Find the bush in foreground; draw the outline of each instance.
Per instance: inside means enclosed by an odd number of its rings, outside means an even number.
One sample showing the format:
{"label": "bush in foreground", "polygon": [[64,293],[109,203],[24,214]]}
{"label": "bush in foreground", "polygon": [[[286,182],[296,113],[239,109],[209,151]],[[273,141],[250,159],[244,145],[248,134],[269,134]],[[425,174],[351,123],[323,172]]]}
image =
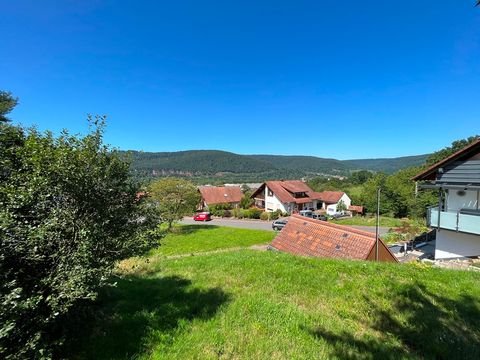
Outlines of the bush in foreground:
{"label": "bush in foreground", "polygon": [[116,261],[143,252],[152,246],[153,238],[144,235],[144,229],[153,225],[154,217],[137,197],[138,189],[129,176],[129,164],[123,161],[102,144],[103,118],[96,118],[92,133],[82,138],[69,135],[65,131],[58,139],[49,133],[45,134],[0,122],[0,357],[8,359],[15,358],[49,358],[54,348],[62,342],[62,326],[68,322],[67,317],[79,302],[95,299],[98,287],[105,283]]}

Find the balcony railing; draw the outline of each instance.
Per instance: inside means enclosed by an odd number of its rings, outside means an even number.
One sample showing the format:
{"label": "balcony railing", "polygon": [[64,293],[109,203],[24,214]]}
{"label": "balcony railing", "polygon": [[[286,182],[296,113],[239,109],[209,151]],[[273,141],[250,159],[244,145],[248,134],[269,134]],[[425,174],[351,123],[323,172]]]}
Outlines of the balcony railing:
{"label": "balcony railing", "polygon": [[[439,211],[438,207],[428,209],[428,214],[427,221],[429,226],[438,228],[480,235],[480,212],[464,210],[452,211]],[[467,212],[469,213],[462,213]]]}

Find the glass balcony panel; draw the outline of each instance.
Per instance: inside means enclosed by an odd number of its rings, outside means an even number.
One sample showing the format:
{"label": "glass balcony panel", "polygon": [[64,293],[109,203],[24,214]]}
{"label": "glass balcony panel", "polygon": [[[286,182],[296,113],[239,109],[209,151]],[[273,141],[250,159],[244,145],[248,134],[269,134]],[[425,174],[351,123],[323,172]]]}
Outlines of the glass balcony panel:
{"label": "glass balcony panel", "polygon": [[[476,234],[480,234],[480,216],[464,214],[459,214],[456,212],[449,212],[441,211],[440,214],[440,229],[445,229],[462,232]],[[438,208],[430,208],[429,211],[429,225],[432,227],[438,227],[438,219],[439,213]]]}

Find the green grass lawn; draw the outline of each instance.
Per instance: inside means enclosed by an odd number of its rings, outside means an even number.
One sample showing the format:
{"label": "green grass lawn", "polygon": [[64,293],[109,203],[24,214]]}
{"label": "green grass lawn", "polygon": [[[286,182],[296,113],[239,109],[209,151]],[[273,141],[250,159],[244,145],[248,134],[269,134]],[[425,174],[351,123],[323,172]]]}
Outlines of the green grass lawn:
{"label": "green grass lawn", "polygon": [[171,255],[179,255],[218,250],[222,249],[240,247],[247,247],[258,244],[265,244],[271,242],[275,236],[275,233],[270,231],[242,229],[226,227],[221,227],[213,225],[182,225],[174,228],[173,233],[168,234],[161,242],[161,246],[152,252],[152,254]]}
{"label": "green grass lawn", "polygon": [[[376,217],[367,217],[355,216],[355,217],[339,219],[335,220],[329,220],[330,222],[342,225],[370,226],[376,226]],[[401,226],[404,221],[411,222],[411,220],[401,219],[381,216],[379,223],[381,227],[397,227]]]}
{"label": "green grass lawn", "polygon": [[[480,358],[480,273],[436,269],[426,266],[339,261],[303,258],[270,251],[263,252],[245,249],[236,251],[171,259],[155,256],[146,259],[133,259],[126,262],[116,278],[117,286],[105,289],[99,297],[95,319],[88,323],[78,325],[77,337],[68,344],[69,353],[80,359],[351,359],[397,359],[410,358],[427,359]],[[210,231],[210,240],[205,242],[209,251],[217,228],[169,236],[168,242],[186,242],[177,250],[183,254],[188,242],[198,242],[197,234]],[[245,232],[236,228],[225,246],[244,244]]]}

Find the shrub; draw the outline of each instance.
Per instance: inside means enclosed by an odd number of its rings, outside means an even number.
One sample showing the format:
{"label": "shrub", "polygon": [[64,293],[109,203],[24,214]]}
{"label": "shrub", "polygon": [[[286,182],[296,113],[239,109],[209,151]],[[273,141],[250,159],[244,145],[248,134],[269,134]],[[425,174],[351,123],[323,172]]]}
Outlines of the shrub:
{"label": "shrub", "polygon": [[223,217],[224,217],[228,218],[232,216],[232,212],[229,210],[223,210]]}
{"label": "shrub", "polygon": [[128,164],[102,144],[103,118],[96,118],[94,125],[100,124],[88,136],[81,138],[64,133],[57,139],[49,133],[44,134],[0,122],[0,358],[47,358],[52,356],[54,347],[61,343],[64,326],[70,322],[69,317],[76,305],[95,298],[99,287],[107,282],[108,277],[117,261],[141,253],[151,247],[155,239],[144,235],[143,230],[153,225],[153,209],[137,197],[138,187],[130,178]]}
{"label": "shrub", "polygon": [[254,208],[250,208],[252,209],[244,210],[244,216],[245,218],[256,219],[260,219],[260,217],[262,212],[260,209]]}
{"label": "shrub", "polygon": [[263,220],[269,220],[270,218],[270,213],[268,212],[262,212],[260,216],[260,219]]}
{"label": "shrub", "polygon": [[223,204],[217,204],[209,206],[209,211],[212,215],[220,217],[223,217],[225,213],[226,210],[232,210],[233,208],[231,204],[225,203]]}

